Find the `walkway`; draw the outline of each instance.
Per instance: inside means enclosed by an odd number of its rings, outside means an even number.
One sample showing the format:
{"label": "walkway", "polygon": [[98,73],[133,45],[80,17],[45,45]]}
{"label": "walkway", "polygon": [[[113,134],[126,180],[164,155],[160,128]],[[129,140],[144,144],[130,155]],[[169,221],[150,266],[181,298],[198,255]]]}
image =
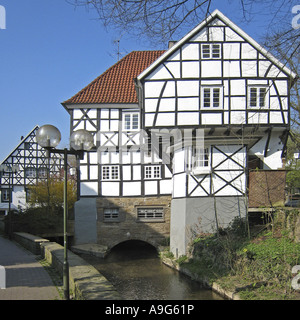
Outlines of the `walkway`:
{"label": "walkway", "polygon": [[60,299],[58,292],[52,281],[50,276],[40,263],[36,260],[36,256],[17,245],[13,242],[5,238],[0,235],[0,266],[5,267],[6,279],[6,289],[0,289],[0,300],[55,300]]}

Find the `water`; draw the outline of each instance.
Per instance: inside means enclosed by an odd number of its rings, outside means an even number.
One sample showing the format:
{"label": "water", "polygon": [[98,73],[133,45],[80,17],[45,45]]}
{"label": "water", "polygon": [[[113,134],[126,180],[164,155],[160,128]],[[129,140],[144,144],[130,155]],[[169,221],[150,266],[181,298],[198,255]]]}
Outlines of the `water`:
{"label": "water", "polygon": [[222,298],[210,290],[204,288],[199,284],[191,280],[187,277],[161,263],[155,248],[143,242],[137,241],[129,241],[119,245],[114,248],[105,259],[97,258],[93,256],[83,255],[82,257],[91,264],[110,281],[125,300],[222,300]]}

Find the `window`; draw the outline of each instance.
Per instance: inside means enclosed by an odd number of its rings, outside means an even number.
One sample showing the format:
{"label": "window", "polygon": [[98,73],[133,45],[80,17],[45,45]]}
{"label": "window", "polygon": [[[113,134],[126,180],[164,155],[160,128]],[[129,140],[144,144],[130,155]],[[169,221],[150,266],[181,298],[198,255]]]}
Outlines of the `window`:
{"label": "window", "polygon": [[7,166],[6,170],[2,172],[2,177],[9,177],[12,172],[12,168],[9,166]]}
{"label": "window", "polygon": [[145,166],[145,179],[160,179],[161,177],[161,167],[159,166]]}
{"label": "window", "polygon": [[40,169],[39,167],[38,174],[39,178],[47,178],[47,168],[45,167],[41,167]]}
{"label": "window", "polygon": [[160,222],[164,221],[164,210],[162,207],[158,207],[152,208],[153,207],[149,207],[147,208],[138,208],[137,211],[137,220],[139,221],[143,221]]}
{"label": "window", "polygon": [[102,180],[118,180],[119,178],[119,166],[103,166],[102,169]]}
{"label": "window", "polygon": [[36,176],[36,169],[32,167],[27,167],[29,168],[26,168],[25,172],[25,176],[28,178],[35,178]]}
{"label": "window", "polygon": [[9,202],[11,194],[11,190],[9,189],[2,189],[1,192],[1,201],[4,202]]}
{"label": "window", "polygon": [[104,221],[106,222],[110,222],[119,221],[119,209],[117,208],[105,208],[104,211]]}
{"label": "window", "polygon": [[202,59],[219,59],[221,56],[221,48],[220,44],[202,44]]}
{"label": "window", "polygon": [[209,148],[193,148],[192,165],[192,170],[194,174],[203,174],[210,173],[210,163]]}
{"label": "window", "polygon": [[203,108],[218,108],[222,107],[221,97],[222,95],[221,88],[219,87],[203,87],[202,90],[202,96],[203,96],[202,100],[202,104]]}
{"label": "window", "polygon": [[249,95],[249,104],[248,102],[249,107],[258,107],[262,108],[267,106],[266,96],[267,94],[267,87],[249,87],[248,93]]}
{"label": "window", "polygon": [[135,131],[139,129],[139,113],[135,112],[124,112],[123,115],[123,130],[128,131]]}
{"label": "window", "polygon": [[31,143],[29,142],[25,142],[24,145],[24,149],[26,150],[30,150],[31,146]]}

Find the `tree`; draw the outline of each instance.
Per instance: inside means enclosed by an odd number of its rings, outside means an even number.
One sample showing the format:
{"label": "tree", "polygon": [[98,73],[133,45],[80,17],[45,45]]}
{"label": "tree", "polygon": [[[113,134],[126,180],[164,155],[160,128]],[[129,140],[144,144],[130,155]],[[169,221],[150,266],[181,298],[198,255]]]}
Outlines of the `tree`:
{"label": "tree", "polygon": [[[135,36],[145,37],[156,42],[170,40],[174,36],[180,34],[183,28],[189,28],[197,24],[210,14],[213,6],[217,5],[217,0],[119,0],[65,0],[69,3],[75,6],[85,6],[89,8],[95,9],[99,18],[106,27],[112,27]],[[293,29],[291,23],[293,16],[291,10],[296,5],[295,0],[239,0],[238,5],[241,12],[243,20],[249,21],[253,16],[260,15],[263,19],[271,21],[269,27],[275,27],[280,24],[289,24],[289,30]],[[228,4],[234,6],[233,10],[237,10],[237,0],[227,0]],[[299,41],[299,29],[296,32]]]}
{"label": "tree", "polygon": [[[272,53],[292,71],[296,74],[300,76],[300,39],[294,31],[289,30],[285,29],[271,34],[266,38],[265,45]],[[291,118],[291,126],[295,132],[299,132],[300,128],[300,83],[298,78],[292,85],[290,89],[290,96]]]}
{"label": "tree", "polygon": [[[54,212],[62,208],[64,199],[63,200],[64,181],[60,179],[54,177],[50,177],[46,180],[39,181],[36,185],[29,187],[30,192],[30,196],[29,203],[33,206],[39,206],[48,208],[50,212]],[[76,185],[76,181],[69,179],[67,184],[68,200],[68,209],[72,209],[77,199]]]}
{"label": "tree", "polygon": [[[290,99],[289,104],[291,108],[291,129],[289,133],[289,138],[287,142],[286,161],[286,166],[287,172],[286,181],[289,192],[293,192],[300,187],[300,161],[294,158],[294,154],[299,152],[300,148],[300,82],[298,77],[290,89]],[[285,28],[286,29],[276,31],[268,36],[265,42],[265,46],[281,61],[292,71],[296,74],[300,76],[300,42],[299,35],[296,30]]]}

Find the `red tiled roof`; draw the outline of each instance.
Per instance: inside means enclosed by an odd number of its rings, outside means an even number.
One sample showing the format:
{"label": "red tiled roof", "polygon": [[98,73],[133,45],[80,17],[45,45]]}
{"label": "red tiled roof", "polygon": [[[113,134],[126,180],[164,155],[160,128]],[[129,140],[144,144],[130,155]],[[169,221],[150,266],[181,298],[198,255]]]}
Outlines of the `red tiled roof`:
{"label": "red tiled roof", "polygon": [[166,51],[133,51],[127,55],[97,78],[71,98],[62,103],[65,104],[97,103],[138,103],[134,82],[134,79]]}

